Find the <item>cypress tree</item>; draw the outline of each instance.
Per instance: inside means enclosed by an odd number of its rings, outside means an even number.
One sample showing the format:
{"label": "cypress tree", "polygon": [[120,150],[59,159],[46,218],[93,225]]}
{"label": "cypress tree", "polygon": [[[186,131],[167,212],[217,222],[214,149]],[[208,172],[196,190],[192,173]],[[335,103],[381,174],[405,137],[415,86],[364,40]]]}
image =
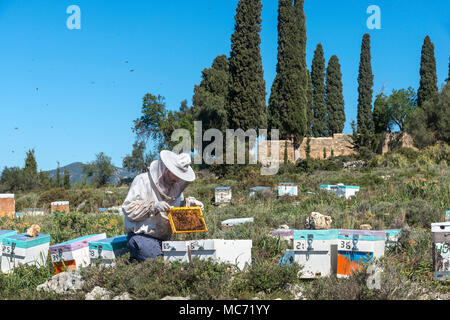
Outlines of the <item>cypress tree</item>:
{"label": "cypress tree", "polygon": [[436,62],[434,52],[434,45],[431,41],[429,36],[427,35],[424,40],[421,53],[420,74],[420,83],[417,95],[417,102],[419,107],[422,107],[425,101],[437,98],[438,92],[437,82],[436,67]]}
{"label": "cypress tree", "polygon": [[306,112],[307,100],[306,90],[308,85],[305,45],[306,44],[305,23],[303,8],[303,1],[296,1],[294,5],[291,0],[279,0],[278,17],[278,51],[277,74],[273,83],[269,100],[269,128],[276,128],[280,129],[280,138],[293,140],[295,148],[299,146],[304,136],[307,132],[307,125],[308,121]]}
{"label": "cypress tree", "polygon": [[70,179],[70,171],[68,169],[64,169],[64,176],[63,181],[64,189],[69,189],[71,188]]}
{"label": "cypress tree", "polygon": [[198,121],[202,121],[202,127],[203,131],[212,128],[216,128],[224,132],[228,127],[228,123],[227,119],[229,79],[230,79],[229,73],[228,58],[224,55],[218,55],[213,62],[211,68],[205,68],[202,72],[202,79],[199,85],[194,86],[193,109],[194,118]]}
{"label": "cypress tree", "polygon": [[326,94],[325,101],[328,117],[328,129],[329,135],[336,133],[342,133],[345,125],[345,114],[343,93],[342,82],[342,76],[338,57],[334,54],[330,59],[328,65],[326,73],[326,88],[325,92]]}
{"label": "cypress tree", "polygon": [[311,73],[311,78],[313,89],[313,112],[314,116],[313,127],[313,134],[315,137],[328,136],[327,125],[327,115],[325,103],[325,87],[324,83],[325,79],[325,62],[323,50],[321,43],[319,43],[316,48],[312,62]]}
{"label": "cypress tree", "polygon": [[311,77],[311,72],[307,71],[308,82],[307,95],[307,115],[308,119],[307,126],[307,134],[311,136],[313,134],[312,130],[314,121],[313,102],[313,89]]}
{"label": "cypress tree", "polygon": [[235,18],[235,30],[231,38],[231,50],[229,62],[230,77],[229,100],[229,109],[227,113],[229,117],[229,126],[235,129],[240,128],[244,130],[262,128],[267,129],[267,117],[265,101],[266,94],[263,73],[262,60],[260,52],[260,40],[262,4],[260,0],[239,0],[237,7]]}
{"label": "cypress tree", "polygon": [[58,189],[61,185],[61,182],[60,165],[58,160],[57,164],[56,179],[55,184],[56,182],[56,186]]}
{"label": "cypress tree", "polygon": [[372,105],[373,83],[373,79],[374,77],[372,73],[371,63],[370,42],[370,34],[364,34],[362,41],[360,59],[358,79],[358,95],[357,118],[357,132],[359,136],[359,145],[370,147],[371,143],[371,132],[373,128],[372,119]]}

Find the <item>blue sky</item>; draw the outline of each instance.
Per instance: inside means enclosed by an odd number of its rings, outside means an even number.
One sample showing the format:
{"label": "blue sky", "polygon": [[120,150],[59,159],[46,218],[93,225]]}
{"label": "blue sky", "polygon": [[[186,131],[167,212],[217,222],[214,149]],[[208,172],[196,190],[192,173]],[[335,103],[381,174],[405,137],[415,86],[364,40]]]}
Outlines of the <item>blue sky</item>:
{"label": "blue sky", "polygon": [[[202,69],[209,67],[216,55],[230,53],[230,39],[234,29],[234,17],[238,0],[155,1],[55,0],[48,1],[26,0],[0,0],[0,137],[0,171],[6,166],[24,166],[25,151],[35,148],[39,171],[54,169],[59,161],[62,166],[76,161],[87,162],[95,159],[95,154],[102,152],[111,157],[115,166],[122,166],[122,159],[130,152],[135,138],[131,129],[133,120],[140,116],[142,97],[148,92],[165,96],[168,109],[177,109],[182,100],[187,99],[191,105],[194,85],[199,83]],[[331,1],[305,0],[305,11],[307,18],[307,62],[310,69],[314,48],[320,41],[324,48],[326,63],[334,53],[339,57],[342,69],[346,118],[344,133],[351,133],[350,121],[356,118],[357,94],[357,76],[362,35],[368,32],[371,36],[372,67],[374,75],[374,91],[378,93],[384,83],[386,92],[410,86],[418,90],[420,53],[424,37],[428,34],[435,46],[438,83],[443,83],[447,76],[450,47],[450,18],[448,1],[364,0]],[[275,74],[277,51],[277,0],[262,0],[263,6],[262,18],[261,51],[268,98]],[[78,5],[81,10],[81,30],[69,30],[65,23],[70,15],[65,12],[69,5]],[[381,10],[381,30],[369,30],[365,24],[370,15],[365,12],[370,5],[378,5]]]}

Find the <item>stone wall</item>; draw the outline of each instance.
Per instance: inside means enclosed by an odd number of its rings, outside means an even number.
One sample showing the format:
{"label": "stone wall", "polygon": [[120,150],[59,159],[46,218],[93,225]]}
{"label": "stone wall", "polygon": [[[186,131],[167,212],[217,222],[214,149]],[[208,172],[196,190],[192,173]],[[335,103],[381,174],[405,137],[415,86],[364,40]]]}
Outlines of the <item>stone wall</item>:
{"label": "stone wall", "polygon": [[[328,137],[310,138],[310,154],[311,158],[319,159],[323,159],[323,151],[326,150],[327,158],[331,156],[331,150],[333,150],[334,156],[357,154],[357,152],[352,149],[351,138],[351,134],[334,134],[333,137]],[[283,163],[284,161],[285,140],[269,141],[258,141],[258,161],[264,165],[275,161]],[[288,141],[288,162],[294,162],[299,159],[306,159],[306,150],[307,138],[304,138],[298,150],[295,150],[291,141]],[[279,156],[277,160],[272,153],[271,146],[276,147],[275,143],[278,144],[278,152]]]}
{"label": "stone wall", "polygon": [[[288,162],[295,162],[296,158],[294,148],[292,142],[287,140],[277,140],[272,141],[268,140],[269,141],[263,140],[259,140],[258,143],[257,156],[258,162],[264,165],[268,165],[270,163],[277,163],[275,162],[284,163],[284,154],[286,145],[286,141],[287,141],[287,150]],[[278,158],[274,152],[278,146]]]}
{"label": "stone wall", "polygon": [[[350,134],[334,134],[333,137],[326,137],[310,138],[310,157],[316,159],[323,159],[324,147],[326,151],[327,158],[331,156],[332,149],[334,156],[349,155],[358,153],[352,149],[352,140]],[[306,150],[307,138],[304,138],[300,146],[299,151],[299,156],[302,160],[306,158]]]}
{"label": "stone wall", "polygon": [[417,151],[418,150],[414,145],[413,137],[405,132],[386,132],[383,136],[378,152],[382,154],[392,151],[399,148],[409,148],[413,149]]}

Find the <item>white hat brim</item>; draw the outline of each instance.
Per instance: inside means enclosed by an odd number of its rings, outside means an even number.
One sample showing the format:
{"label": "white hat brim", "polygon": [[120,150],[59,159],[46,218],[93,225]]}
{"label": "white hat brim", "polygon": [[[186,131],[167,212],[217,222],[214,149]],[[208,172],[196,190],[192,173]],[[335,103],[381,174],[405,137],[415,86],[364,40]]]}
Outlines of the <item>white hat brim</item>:
{"label": "white hat brim", "polygon": [[189,166],[187,171],[185,172],[181,170],[174,165],[177,159],[177,154],[167,150],[164,150],[160,152],[160,157],[165,166],[167,167],[169,171],[179,178],[184,181],[190,182],[194,181],[196,177],[194,172],[191,166]]}

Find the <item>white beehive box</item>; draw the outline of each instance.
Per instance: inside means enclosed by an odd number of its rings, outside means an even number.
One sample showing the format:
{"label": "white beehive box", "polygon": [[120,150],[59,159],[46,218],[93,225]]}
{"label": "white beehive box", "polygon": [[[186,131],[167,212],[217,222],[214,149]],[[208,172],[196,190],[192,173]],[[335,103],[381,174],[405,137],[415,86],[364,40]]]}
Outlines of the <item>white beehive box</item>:
{"label": "white beehive box", "polygon": [[347,199],[348,199],[357,195],[355,194],[360,191],[360,187],[358,186],[349,186],[339,185],[336,193],[338,197],[344,197]]}
{"label": "white beehive box", "polygon": [[338,230],[338,244],[337,251],[338,249],[337,268],[337,277],[347,277],[351,275],[353,271],[361,268],[361,263],[366,262],[367,263],[384,256],[386,235],[385,231],[363,230]]}
{"label": "white beehive box", "polygon": [[172,261],[176,260],[184,262],[190,262],[195,257],[202,259],[211,259],[216,262],[230,263],[237,266],[240,270],[244,269],[246,265],[251,265],[251,256],[252,240],[234,240],[212,239],[207,239],[203,240],[175,241],[162,241],[162,249],[164,257],[164,260]]}
{"label": "white beehive box", "polygon": [[56,245],[50,246],[50,253],[52,262],[55,266],[55,272],[58,273],[64,271],[66,267],[71,270],[86,266],[90,264],[89,249],[89,242],[99,240],[106,239],[106,232],[101,234],[91,235],[81,237],[64,242]]}
{"label": "white beehive box", "polygon": [[97,240],[89,242],[89,255],[91,262],[100,261],[101,264],[109,266],[115,265],[114,260],[121,255],[125,254],[127,252],[127,248],[126,248],[128,240],[126,235],[122,235],[101,240]]}
{"label": "white beehive box", "polygon": [[297,196],[298,194],[298,186],[294,183],[287,182],[283,182],[278,184],[278,195],[279,197],[284,196]]}
{"label": "white beehive box", "polygon": [[[17,231],[13,230],[0,230],[0,246],[2,243],[2,239],[9,236],[16,235],[17,233]],[[1,258],[2,254],[1,245],[0,247],[0,269],[1,267]]]}
{"label": "white beehive box", "polygon": [[223,204],[231,202],[232,194],[231,187],[216,187],[215,190],[215,203],[218,204]]}
{"label": "white beehive box", "polygon": [[21,213],[23,213],[23,215],[32,216],[37,216],[44,215],[45,213],[45,211],[43,209],[39,208],[24,208]]}
{"label": "white beehive box", "polygon": [[50,235],[46,234],[39,234],[35,237],[30,237],[25,233],[13,235],[2,238],[2,257],[1,268],[3,273],[8,273],[16,266],[23,264],[35,265],[39,267],[46,265],[50,240]]}
{"label": "white beehive box", "polygon": [[242,218],[228,219],[221,222],[222,228],[226,228],[233,227],[233,226],[245,223],[254,222],[254,218],[252,217],[248,218]]}
{"label": "white beehive box", "polygon": [[432,239],[433,271],[433,277],[435,281],[439,281],[450,280],[450,253],[449,249],[450,243],[450,222],[444,222],[440,223],[431,223]]}
{"label": "white beehive box", "polygon": [[328,276],[336,273],[337,257],[337,247],[338,229],[332,229],[330,230],[294,230],[294,261],[303,266],[301,278],[306,278],[308,279]]}

